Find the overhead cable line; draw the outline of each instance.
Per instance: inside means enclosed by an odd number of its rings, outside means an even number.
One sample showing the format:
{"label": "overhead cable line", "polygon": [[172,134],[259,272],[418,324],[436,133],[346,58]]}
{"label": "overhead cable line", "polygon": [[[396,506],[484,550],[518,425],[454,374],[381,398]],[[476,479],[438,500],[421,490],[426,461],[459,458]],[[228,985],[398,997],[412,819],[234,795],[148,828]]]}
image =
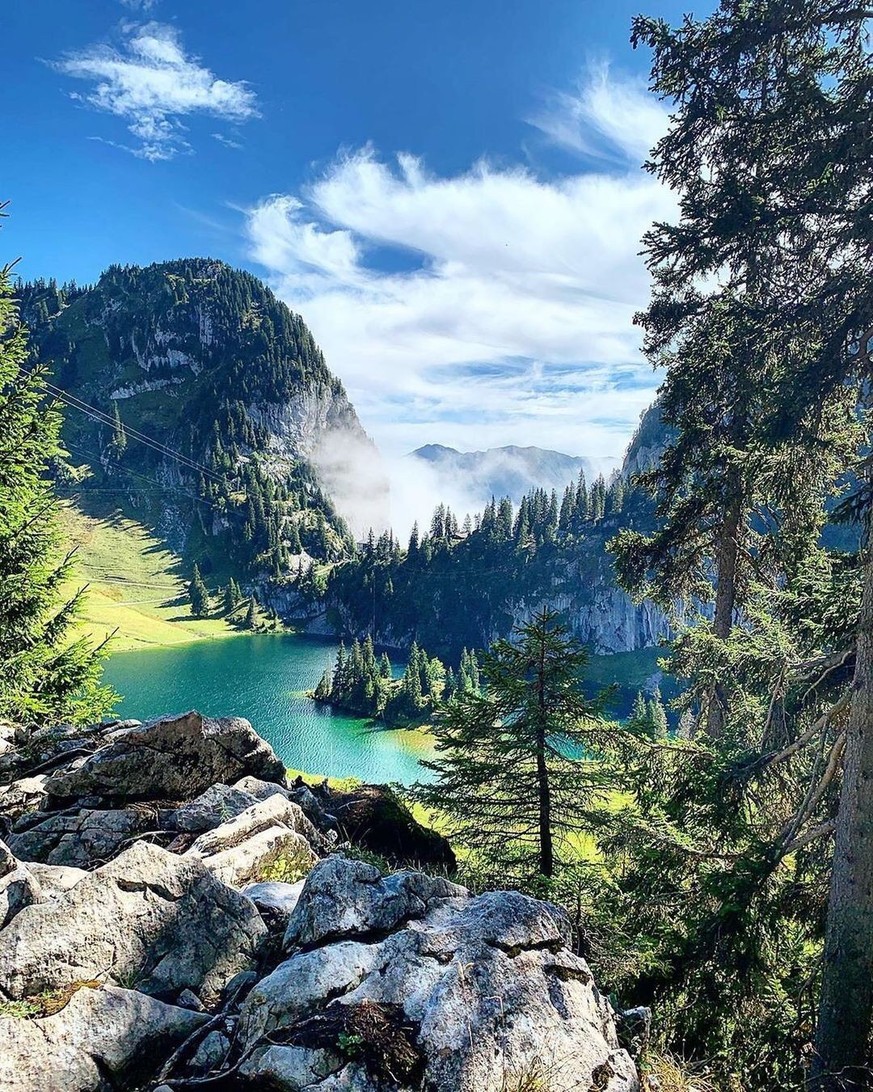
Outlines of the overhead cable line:
{"label": "overhead cable line", "polygon": [[[201,473],[217,482],[224,484],[226,480],[210,469],[164,444],[160,441],[122,422],[120,427],[126,436],[143,444],[160,454],[173,460],[189,469]],[[117,422],[109,415],[78,398],[46,382],[46,387],[53,395],[72,408],[77,409],[86,416],[99,423],[113,428],[117,427]]]}
{"label": "overhead cable line", "polygon": [[[164,493],[168,492],[189,498],[197,503],[203,504],[217,511],[224,511],[219,505],[205,498],[170,485],[165,485],[152,477],[120,465],[115,468],[134,477],[147,481],[158,487],[158,491]],[[67,446],[72,450],[90,459],[100,459],[99,454],[68,441]],[[123,493],[121,488],[110,492]],[[86,488],[82,492],[87,494],[92,492]]]}

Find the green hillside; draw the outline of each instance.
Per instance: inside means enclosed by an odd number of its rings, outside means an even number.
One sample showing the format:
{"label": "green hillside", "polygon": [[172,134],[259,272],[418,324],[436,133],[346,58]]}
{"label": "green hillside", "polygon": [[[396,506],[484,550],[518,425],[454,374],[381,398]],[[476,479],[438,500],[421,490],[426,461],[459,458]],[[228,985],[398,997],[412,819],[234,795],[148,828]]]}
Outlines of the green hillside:
{"label": "green hillside", "polygon": [[79,628],[99,642],[112,633],[112,650],[119,651],[150,646],[179,644],[198,639],[231,636],[238,632],[222,618],[197,619],[190,616],[183,568],[180,558],[165,547],[144,525],[126,517],[119,511],[99,519],[85,514],[68,502],[61,507],[61,525],[67,542],[77,547],[74,570],[66,588],[68,592],[87,584],[88,588]]}

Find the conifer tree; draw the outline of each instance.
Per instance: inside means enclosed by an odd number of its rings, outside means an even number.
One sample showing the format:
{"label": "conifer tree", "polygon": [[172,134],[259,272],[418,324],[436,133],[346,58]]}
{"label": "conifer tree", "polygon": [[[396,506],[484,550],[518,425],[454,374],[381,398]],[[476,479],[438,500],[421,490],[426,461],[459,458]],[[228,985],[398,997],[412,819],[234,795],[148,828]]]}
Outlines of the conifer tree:
{"label": "conifer tree", "polygon": [[99,685],[100,655],[86,640],[73,638],[71,631],[82,598],[64,599],[59,589],[69,571],[71,555],[63,556],[57,520],[57,502],[47,474],[51,463],[63,455],[59,440],[61,418],[46,392],[46,370],[41,366],[28,366],[27,333],[19,321],[8,266],[0,270],[0,719],[32,727],[59,720],[81,723],[98,719],[109,707],[115,695]]}
{"label": "conifer tree", "polygon": [[627,721],[627,725],[628,730],[641,735],[648,735],[650,728],[649,712],[646,701],[642,691],[638,689],[633,704],[631,714]]}
{"label": "conifer tree", "polygon": [[200,573],[199,567],[196,562],[193,567],[192,578],[188,587],[191,614],[196,617],[205,617],[209,611],[209,596],[208,591]]}
{"label": "conifer tree", "polygon": [[658,740],[666,739],[668,732],[668,719],[660,691],[657,688],[647,701],[647,710],[650,728],[650,733],[653,739]]}
{"label": "conifer tree", "polygon": [[315,700],[323,703],[328,701],[332,698],[334,691],[334,674],[330,669],[326,669],[323,674],[313,694]]}
{"label": "conifer tree", "polygon": [[245,617],[244,627],[249,630],[255,630],[257,627],[256,612],[256,601],[254,596],[250,596],[249,602]]}
{"label": "conifer tree", "polygon": [[597,705],[584,696],[580,676],[588,657],[583,647],[568,635],[555,613],[544,609],[528,624],[516,630],[514,643],[498,640],[484,659],[485,694],[459,691],[434,726],[436,758],[422,764],[436,776],[432,784],[418,786],[418,799],[446,815],[451,838],[480,852],[491,867],[517,875],[532,870],[551,878],[557,865],[556,841],[578,829],[599,788],[587,759],[570,757],[578,749],[590,749],[604,730]]}
{"label": "conifer tree", "polygon": [[[680,194],[680,223],[655,225],[645,243],[656,274],[656,296],[645,318],[648,349],[675,355],[670,372],[688,383],[686,396],[677,386],[686,441],[695,418],[694,398],[705,404],[708,379],[717,379],[720,396],[696,421],[706,463],[674,496],[674,543],[694,549],[694,538],[717,532],[708,549],[716,571],[716,639],[720,642],[715,727],[740,719],[748,692],[734,702],[717,695],[732,655],[741,650],[748,663],[751,642],[733,622],[737,605],[763,629],[754,587],[761,574],[747,559],[767,556],[751,538],[763,525],[751,516],[758,486],[779,500],[779,521],[792,520],[800,509],[802,533],[767,537],[781,550],[779,587],[788,587],[802,575],[797,558],[816,556],[808,512],[820,506],[822,489],[835,475],[833,453],[842,435],[833,431],[835,417],[849,422],[869,393],[873,356],[865,345],[873,327],[872,271],[869,241],[869,197],[873,183],[868,134],[873,92],[866,8],[845,0],[721,0],[713,16],[672,29],[659,20],[637,19],[633,39],[654,49],[652,89],[673,99],[670,130],[652,154],[651,170]],[[788,845],[805,847],[794,863],[809,870],[816,843],[834,829],[825,809],[843,745],[845,750],[820,1004],[809,1087],[830,1092],[869,1084],[873,948],[873,687],[873,566],[867,553],[849,724],[835,736],[835,708],[845,708],[846,694],[828,709],[824,693],[815,717],[789,717],[777,681],[762,708],[778,708],[784,743],[806,740],[828,756],[824,775],[812,762],[803,767],[810,783],[792,783],[780,762],[780,793],[768,795],[766,817],[786,801],[786,783],[796,791],[795,813],[769,845],[759,829],[734,868],[728,904],[749,923],[753,898],[764,899]],[[860,467],[865,486],[857,508],[866,516],[869,497],[869,460]],[[708,356],[724,360],[721,377],[708,370]],[[772,717],[762,715],[759,730],[766,741]],[[689,449],[676,468],[683,472],[695,457]],[[735,925],[739,948],[752,935]],[[843,648],[825,645],[825,655],[844,656]],[[697,520],[706,505],[714,520]],[[732,817],[720,816],[722,836]]]}

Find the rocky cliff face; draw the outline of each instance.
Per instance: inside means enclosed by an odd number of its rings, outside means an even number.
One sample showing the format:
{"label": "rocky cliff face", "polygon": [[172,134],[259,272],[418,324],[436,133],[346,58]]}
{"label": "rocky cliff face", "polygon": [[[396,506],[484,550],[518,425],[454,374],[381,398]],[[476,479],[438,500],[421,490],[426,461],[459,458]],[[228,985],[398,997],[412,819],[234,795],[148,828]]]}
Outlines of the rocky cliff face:
{"label": "rocky cliff face", "polygon": [[[388,875],[348,854],[350,795],[286,784],[281,763],[245,720],[188,714],[153,722],[98,725],[89,730],[49,729],[25,739],[6,729],[0,739],[0,953],[0,1087],[9,1092],[162,1092],[202,1086],[253,1092],[497,1092],[525,1088],[639,1092],[636,1068],[618,1040],[614,1013],[572,945],[569,923],[559,908],[514,892],[471,893],[442,876],[408,869]],[[418,838],[409,815],[404,823],[405,846],[432,847],[434,836]]]}
{"label": "rocky cliff face", "polygon": [[[548,598],[547,602],[550,607],[563,613],[572,632],[596,654],[607,654],[631,651],[655,646],[673,634],[670,625],[663,611],[648,599],[637,604],[609,578],[598,585],[586,587],[584,595],[572,590]],[[529,622],[546,600],[532,602],[518,602],[513,605],[514,625]]]}

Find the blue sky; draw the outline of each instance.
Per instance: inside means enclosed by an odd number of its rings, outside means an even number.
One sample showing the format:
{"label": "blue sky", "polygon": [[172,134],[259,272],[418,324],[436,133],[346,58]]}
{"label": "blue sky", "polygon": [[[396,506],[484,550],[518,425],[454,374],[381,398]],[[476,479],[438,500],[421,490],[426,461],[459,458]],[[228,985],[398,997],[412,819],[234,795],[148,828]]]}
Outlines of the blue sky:
{"label": "blue sky", "polygon": [[[389,454],[434,441],[464,448],[531,443],[594,456],[619,455],[657,381],[640,356],[631,314],[647,300],[647,280],[637,255],[640,233],[655,216],[671,216],[673,199],[639,169],[647,148],[665,126],[665,111],[644,92],[648,58],[628,46],[629,26],[642,1],[538,0],[274,0],[32,0],[11,5],[3,17],[4,136],[0,153],[0,197],[12,202],[0,238],[3,259],[21,255],[20,274],[92,281],[109,262],[145,262],[206,253],[261,274],[308,321],[334,369],[344,380],[367,428]],[[644,10],[676,22],[683,10],[674,0],[651,0]]]}

